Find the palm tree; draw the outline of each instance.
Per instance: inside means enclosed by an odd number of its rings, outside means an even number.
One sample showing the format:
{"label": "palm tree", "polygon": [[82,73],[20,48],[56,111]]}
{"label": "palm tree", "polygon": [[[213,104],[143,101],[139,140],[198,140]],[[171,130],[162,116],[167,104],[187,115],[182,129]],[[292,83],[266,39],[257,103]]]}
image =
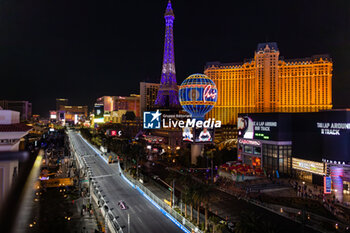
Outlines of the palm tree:
{"label": "palm tree", "polygon": [[185,215],[184,213],[186,219],[187,217],[187,204],[188,204],[190,199],[188,197],[186,194],[187,193],[184,193],[181,202],[182,200],[182,202],[185,206],[185,211],[184,209]]}
{"label": "palm tree", "polygon": [[213,215],[210,217],[209,216],[209,220],[211,223],[213,228],[212,232],[215,233],[215,231],[219,222],[219,218]]}
{"label": "palm tree", "polygon": [[205,230],[208,230],[208,213],[209,203],[211,200],[213,196],[213,191],[214,187],[211,185],[205,185],[204,188],[204,193],[203,198],[205,210]]}
{"label": "palm tree", "polygon": [[197,183],[194,187],[193,199],[195,204],[196,204],[197,208],[197,224],[199,227],[200,221],[200,206],[203,200],[204,200],[203,187],[200,183]]}
{"label": "palm tree", "polygon": [[188,186],[190,187],[185,187],[184,192],[183,199],[184,197],[185,209],[185,217],[187,217],[187,206],[189,203],[190,207],[190,220],[193,221],[193,198],[194,190],[192,186]]}
{"label": "palm tree", "polygon": [[191,175],[189,174],[185,174],[181,176],[180,176],[178,180],[182,186],[183,190],[183,201],[185,205],[185,217],[187,217],[187,206],[189,203],[190,207],[190,216],[191,222],[193,219],[193,198],[194,190],[193,188],[194,182]]}
{"label": "palm tree", "polygon": [[[213,196],[213,192],[214,188],[212,185],[206,184],[198,184],[196,191],[195,198],[197,204],[201,204],[202,202],[204,205],[204,210],[205,221],[204,223],[206,232],[208,229],[208,213],[209,203]],[[198,212],[197,218],[197,222],[199,225],[199,214]],[[199,205],[197,207],[199,213]]]}

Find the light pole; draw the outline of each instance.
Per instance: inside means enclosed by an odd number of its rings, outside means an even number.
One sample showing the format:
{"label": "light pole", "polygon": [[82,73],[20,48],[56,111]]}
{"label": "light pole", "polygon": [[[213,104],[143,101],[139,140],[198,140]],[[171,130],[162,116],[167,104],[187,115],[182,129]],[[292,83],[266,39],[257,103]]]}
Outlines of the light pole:
{"label": "light pole", "polygon": [[172,200],[172,206],[175,206],[175,179],[173,179],[173,188],[172,191],[173,189],[172,195],[173,193]]}
{"label": "light pole", "polygon": [[173,179],[173,187],[172,187],[164,181],[158,177],[158,178],[156,179],[160,181],[168,187],[171,193],[170,194],[170,206],[173,207],[174,203],[174,192],[175,182]]}

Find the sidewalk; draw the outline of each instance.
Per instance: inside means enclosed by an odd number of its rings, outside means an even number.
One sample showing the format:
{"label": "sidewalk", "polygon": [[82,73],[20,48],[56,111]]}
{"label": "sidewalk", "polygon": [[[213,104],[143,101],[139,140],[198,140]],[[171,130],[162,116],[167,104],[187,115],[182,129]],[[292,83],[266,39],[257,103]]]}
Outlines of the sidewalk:
{"label": "sidewalk", "polygon": [[[83,204],[87,204],[89,200],[89,198],[84,198],[80,197],[79,199],[75,200],[74,204],[75,210],[76,208],[75,214],[70,218],[73,220],[71,220],[74,225],[73,226],[74,231],[71,232],[84,233],[95,233],[95,230],[99,230],[97,222],[95,217],[94,214],[91,215],[85,211],[82,211],[82,206]],[[83,215],[80,214],[83,213]]]}

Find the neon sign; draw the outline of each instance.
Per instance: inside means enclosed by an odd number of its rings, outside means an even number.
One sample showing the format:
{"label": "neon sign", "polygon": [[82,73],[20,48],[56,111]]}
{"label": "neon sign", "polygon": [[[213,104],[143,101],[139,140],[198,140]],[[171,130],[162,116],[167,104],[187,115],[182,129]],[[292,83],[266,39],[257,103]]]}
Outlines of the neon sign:
{"label": "neon sign", "polygon": [[217,93],[216,89],[212,89],[212,86],[211,85],[207,85],[204,89],[203,94],[204,97],[203,100],[205,103],[208,99],[211,100],[216,99]]}
{"label": "neon sign", "polygon": [[330,194],[331,192],[331,177],[327,176],[324,176],[324,194]]}
{"label": "neon sign", "polygon": [[246,144],[258,146],[261,146],[261,142],[259,141],[251,140],[239,139],[238,143],[239,142],[241,144]]}

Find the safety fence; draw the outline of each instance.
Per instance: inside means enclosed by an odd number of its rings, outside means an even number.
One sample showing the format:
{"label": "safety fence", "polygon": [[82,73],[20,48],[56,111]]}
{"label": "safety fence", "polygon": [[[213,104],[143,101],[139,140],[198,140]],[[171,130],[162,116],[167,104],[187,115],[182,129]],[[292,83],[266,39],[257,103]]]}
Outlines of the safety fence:
{"label": "safety fence", "polygon": [[147,188],[130,176],[126,173],[123,172],[122,175],[123,179],[130,184],[133,188],[137,189],[140,193],[156,207],[167,217],[179,227],[183,231],[188,233],[192,232],[196,232],[201,233],[202,231],[196,226],[191,222],[179,213],[158,197]]}

